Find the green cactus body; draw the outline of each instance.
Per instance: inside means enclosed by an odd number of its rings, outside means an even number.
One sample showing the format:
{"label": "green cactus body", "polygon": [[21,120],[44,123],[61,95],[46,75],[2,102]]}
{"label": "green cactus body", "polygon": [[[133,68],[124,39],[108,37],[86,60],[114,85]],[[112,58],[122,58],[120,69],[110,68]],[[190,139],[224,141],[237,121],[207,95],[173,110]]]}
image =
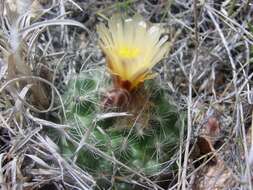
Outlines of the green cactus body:
{"label": "green cactus body", "polygon": [[[109,79],[102,68],[102,71],[94,70],[80,73],[78,77],[70,82],[68,90],[64,95],[67,113],[67,119],[65,122],[73,127],[67,131],[71,138],[79,143],[89,130],[86,142],[107,154],[108,156],[116,159],[120,162],[148,177],[157,175],[168,165],[175,153],[179,144],[179,140],[181,124],[180,115],[177,108],[171,101],[167,91],[154,81],[147,81],[138,91],[133,92],[131,100],[129,104],[121,109],[105,109],[101,104],[106,97],[102,96],[111,88]],[[131,172],[125,168],[103,157],[98,155],[94,152],[83,147],[78,153],[77,163],[91,173],[97,178],[98,185],[105,188],[106,184],[112,185],[111,178],[115,178],[113,186],[116,189],[129,189],[133,188],[131,184],[126,182],[131,177]],[[70,157],[75,153],[77,146],[67,141],[61,144],[62,153]],[[113,110],[114,112],[122,110],[132,115],[100,119],[96,119],[102,114]]]}

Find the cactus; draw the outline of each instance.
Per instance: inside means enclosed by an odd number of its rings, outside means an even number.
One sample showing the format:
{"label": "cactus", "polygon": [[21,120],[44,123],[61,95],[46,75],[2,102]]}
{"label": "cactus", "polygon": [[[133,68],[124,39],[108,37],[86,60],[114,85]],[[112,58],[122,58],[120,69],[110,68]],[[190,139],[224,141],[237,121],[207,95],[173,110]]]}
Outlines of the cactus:
{"label": "cactus", "polygon": [[[105,95],[105,89],[110,89],[110,79],[103,71],[95,70],[81,72],[78,77],[71,81],[68,88],[69,89],[65,94],[65,98],[67,114],[67,119],[66,123],[73,127],[68,132],[71,138],[76,140],[76,142],[80,142],[85,135],[90,132],[86,142],[90,144],[112,157],[137,171],[147,176],[154,176],[159,174],[166,166],[166,162],[170,161],[176,152],[179,142],[181,119],[177,106],[173,104],[168,92],[156,81],[151,81],[145,82],[143,86],[131,94],[131,99],[128,105],[122,109],[130,114],[129,115],[117,117],[112,117],[101,119],[96,118],[104,113],[112,111],[120,113],[120,108],[108,108],[102,104],[107,97]],[[102,180],[105,176],[109,181],[112,176],[126,177],[132,173],[121,167],[115,168],[111,161],[98,155],[91,150],[83,148],[78,152],[77,162],[80,166],[89,171],[95,176],[102,187],[106,186],[106,180]],[[61,145],[63,154],[71,156],[75,153],[77,147],[70,142],[66,142]],[[115,182],[117,189],[125,189],[129,188],[129,184]]]}
{"label": "cactus", "polygon": [[[172,172],[176,164],[172,164],[175,159],[176,152],[179,142],[182,119],[177,107],[174,103],[167,90],[156,80],[147,80],[154,78],[151,69],[168,51],[170,45],[167,41],[167,36],[160,38],[163,30],[157,26],[150,26],[139,16],[128,19],[116,15],[109,21],[108,28],[103,24],[98,25],[98,33],[100,37],[100,46],[105,54],[106,58],[107,68],[100,67],[95,70],[90,70],[82,71],[70,82],[64,97],[67,113],[66,123],[73,127],[66,132],[73,142],[66,141],[64,138],[61,143],[62,153],[66,155],[74,156],[78,164],[93,175],[97,180],[98,187],[107,188],[112,187],[115,189],[133,189],[137,187],[133,182],[143,183],[137,177],[159,179],[164,175]],[[147,42],[147,47],[142,43]],[[108,70],[110,75],[106,74]]]}

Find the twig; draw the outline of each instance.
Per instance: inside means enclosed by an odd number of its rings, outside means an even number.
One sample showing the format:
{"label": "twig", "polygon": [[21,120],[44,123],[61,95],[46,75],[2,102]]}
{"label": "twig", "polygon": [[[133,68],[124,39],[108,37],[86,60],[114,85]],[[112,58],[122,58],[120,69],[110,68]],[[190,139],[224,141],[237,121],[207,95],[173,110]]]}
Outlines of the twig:
{"label": "twig", "polygon": [[198,48],[199,44],[198,27],[198,23],[197,18],[198,20],[197,7],[197,0],[194,0],[194,15],[195,35],[195,54],[191,63],[191,66],[189,74],[188,94],[187,111],[187,135],[185,147],[184,161],[183,166],[181,181],[182,181],[182,190],[187,190],[187,177],[186,179],[187,173],[188,163],[189,153],[189,149],[191,137],[192,129],[192,85],[193,73],[194,65],[197,63],[198,59]]}

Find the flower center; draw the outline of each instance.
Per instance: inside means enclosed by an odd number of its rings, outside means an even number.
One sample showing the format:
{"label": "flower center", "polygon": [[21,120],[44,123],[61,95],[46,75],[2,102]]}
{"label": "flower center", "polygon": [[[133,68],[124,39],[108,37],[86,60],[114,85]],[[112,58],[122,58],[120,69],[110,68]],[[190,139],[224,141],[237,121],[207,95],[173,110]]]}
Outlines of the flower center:
{"label": "flower center", "polygon": [[128,47],[121,47],[120,49],[119,47],[118,54],[119,56],[123,58],[127,58],[132,59],[130,58],[135,58],[140,54],[140,50],[138,48]]}

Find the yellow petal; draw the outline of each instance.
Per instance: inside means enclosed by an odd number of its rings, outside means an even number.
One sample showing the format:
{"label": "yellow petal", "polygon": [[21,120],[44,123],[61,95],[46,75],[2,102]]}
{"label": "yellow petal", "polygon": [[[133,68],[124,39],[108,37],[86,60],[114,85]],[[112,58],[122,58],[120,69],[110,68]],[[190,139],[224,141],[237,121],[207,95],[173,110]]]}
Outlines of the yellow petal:
{"label": "yellow petal", "polygon": [[151,71],[154,66],[166,55],[169,49],[169,44],[167,41],[167,37],[161,37],[164,31],[159,25],[152,25],[148,23],[139,15],[137,15],[131,18],[125,18],[119,15],[113,15],[109,21],[107,28],[104,24],[100,24],[97,28],[98,33],[100,38],[100,45],[106,57],[107,65],[111,73],[119,78],[117,87],[118,86],[126,81],[131,85],[129,89],[133,89],[138,87],[138,85],[149,79],[154,77]]}

